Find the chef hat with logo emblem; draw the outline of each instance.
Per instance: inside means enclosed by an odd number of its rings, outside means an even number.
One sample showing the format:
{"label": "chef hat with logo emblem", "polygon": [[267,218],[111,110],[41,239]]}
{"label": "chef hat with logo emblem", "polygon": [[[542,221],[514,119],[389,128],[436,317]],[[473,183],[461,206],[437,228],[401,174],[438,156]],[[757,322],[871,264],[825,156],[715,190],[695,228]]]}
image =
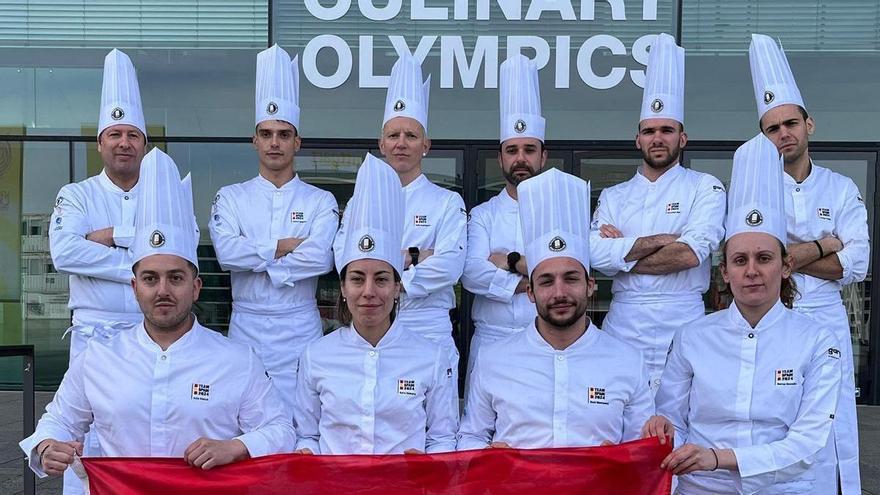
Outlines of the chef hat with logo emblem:
{"label": "chef hat with logo emblem", "polygon": [[383,122],[383,126],[392,119],[398,117],[408,117],[414,119],[420,123],[427,135],[427,129],[430,86],[430,75],[423,83],[421,66],[417,59],[408,53],[406,53],[397,60],[392,68],[386,98]]}
{"label": "chef hat with logo emblem", "polygon": [[503,62],[500,67],[499,91],[500,97],[500,143],[512,138],[526,137],[535,138],[544,143],[546,122],[541,113],[541,104],[538,71],[536,64],[521,54],[516,54]]}
{"label": "chef hat with logo emblem", "polygon": [[520,218],[529,276],[542,261],[558,257],[570,257],[578,261],[589,271],[590,184],[580,178],[551,167],[550,169],[519,184],[517,188]]}
{"label": "chef hat with logo emblem", "polygon": [[390,165],[368,153],[357,174],[354,194],[346,208],[344,216],[344,225],[345,233],[341,252],[335,253],[335,262],[338,273],[351,262],[361,259],[374,259],[387,262],[401,275],[403,271],[403,256],[401,252],[405,211],[405,198],[403,188],[398,175]]}
{"label": "chef hat with logo emblem", "polygon": [[104,130],[113,125],[126,124],[137,128],[146,136],[146,128],[139,86],[135,69],[129,57],[119,49],[114,49],[105,56],[98,133],[99,137]]}
{"label": "chef hat with logo emblem", "polygon": [[650,49],[640,116],[640,121],[653,118],[662,118],[671,119],[683,124],[684,116],[685,50],[677,45],[673,37],[665,33],[660,33],[652,44]]}
{"label": "chef hat with logo emblem", "polygon": [[734,156],[732,175],[728,193],[728,209],[726,221],[726,240],[742,232],[762,232],[772,235],[784,243],[787,243],[783,179],[783,166],[782,159],[775,145],[762,134],[758,134],[737,149]]}
{"label": "chef hat with logo emblem", "polygon": [[149,256],[159,254],[169,254],[178,256],[198,267],[197,250],[199,235],[193,210],[191,183],[189,176],[181,180],[177,166],[169,156],[157,148],[153,148],[143,159],[140,170],[138,204],[135,227],[135,237],[130,249],[135,263]]}
{"label": "chef hat with logo emblem", "polygon": [[778,106],[786,104],[794,104],[806,108],[785,54],[780,44],[765,35],[753,34],[749,50],[749,57],[754,91],[760,120],[766,112]]}
{"label": "chef hat with logo emblem", "polygon": [[298,56],[294,57],[292,61],[288,53],[276,44],[269,48],[260,52],[257,57],[255,105],[256,116],[255,125],[268,120],[279,120],[287,122],[294,126],[299,134],[300,128],[299,83]]}

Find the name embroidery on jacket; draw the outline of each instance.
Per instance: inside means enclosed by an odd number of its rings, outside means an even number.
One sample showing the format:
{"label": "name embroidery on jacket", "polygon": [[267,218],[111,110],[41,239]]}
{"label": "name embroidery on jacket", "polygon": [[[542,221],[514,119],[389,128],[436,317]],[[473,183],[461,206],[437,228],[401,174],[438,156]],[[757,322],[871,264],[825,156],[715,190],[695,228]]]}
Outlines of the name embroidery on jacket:
{"label": "name embroidery on jacket", "polygon": [[775,379],[776,385],[781,386],[792,385],[796,385],[795,374],[793,369],[777,369],[776,372]]}
{"label": "name embroidery on jacket", "polygon": [[821,208],[817,208],[817,212],[818,218],[825,220],[831,220],[831,213],[830,208],[819,207]]}
{"label": "name embroidery on jacket", "polygon": [[300,212],[294,211],[295,212],[291,212],[291,222],[298,223],[305,223],[304,212]]}
{"label": "name embroidery on jacket", "polygon": [[671,202],[673,203],[668,203],[666,206],[666,213],[669,214],[677,214],[681,212],[680,209],[680,203],[678,202]]}
{"label": "name embroidery on jacket", "polygon": [[428,221],[427,215],[415,215],[414,220],[414,225],[417,226],[430,226],[429,222]]}
{"label": "name embroidery on jacket", "polygon": [[416,396],[416,384],[415,380],[403,379],[399,379],[398,390],[398,394],[404,396]]}
{"label": "name embroidery on jacket", "polygon": [[205,401],[209,400],[210,396],[210,384],[204,384],[192,383],[192,393],[191,398],[195,400],[200,400]]}
{"label": "name embroidery on jacket", "polygon": [[588,402],[591,404],[597,404],[608,405],[605,388],[593,387],[589,387],[588,392]]}

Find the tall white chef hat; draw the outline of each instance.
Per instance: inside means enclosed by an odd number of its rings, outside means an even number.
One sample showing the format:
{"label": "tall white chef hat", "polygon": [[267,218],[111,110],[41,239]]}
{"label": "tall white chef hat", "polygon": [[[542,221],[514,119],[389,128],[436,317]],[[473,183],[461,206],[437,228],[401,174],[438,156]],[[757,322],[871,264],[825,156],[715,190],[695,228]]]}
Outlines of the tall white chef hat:
{"label": "tall white chef hat", "polygon": [[401,250],[403,235],[405,200],[403,188],[398,175],[390,165],[368,153],[357,174],[354,194],[346,207],[344,219],[345,225],[345,237],[342,244],[342,251],[335,253],[335,262],[337,270],[340,274],[343,268],[353,261],[361,259],[374,259],[388,262],[399,274],[403,274],[403,257]]}
{"label": "tall white chef hat", "polygon": [[749,50],[750,63],[753,85],[760,120],[766,112],[778,106],[786,104],[793,104],[806,108],[783,48],[767,35],[753,34]]}
{"label": "tall white chef hat", "polygon": [[260,52],[257,57],[255,105],[255,125],[268,120],[279,120],[287,122],[294,126],[299,134],[300,128],[299,83],[298,56],[291,60],[287,52],[276,44],[269,48]]}
{"label": "tall white chef hat", "polygon": [[660,33],[652,44],[650,49],[640,115],[640,121],[653,118],[668,118],[684,124],[684,116],[685,50],[677,45],[673,37],[665,33]]}
{"label": "tall white chef hat", "polygon": [[392,68],[386,98],[383,122],[383,126],[390,120],[397,117],[408,117],[414,119],[420,123],[427,135],[427,128],[430,86],[430,76],[422,83],[422,70],[418,60],[409,53],[405,53],[397,60]]}
{"label": "tall white chef hat", "polygon": [[580,178],[551,167],[545,172],[524,181],[518,185],[519,211],[529,276],[542,261],[558,257],[570,257],[578,261],[589,271],[590,184]]}
{"label": "tall white chef hat", "polygon": [[783,164],[781,156],[773,143],[762,134],[758,134],[738,148],[734,155],[732,175],[728,195],[728,209],[726,221],[726,240],[742,232],[761,232],[769,234],[786,244],[786,219],[783,184]]}
{"label": "tall white chef hat", "polygon": [[149,256],[157,254],[169,254],[178,256],[198,267],[197,249],[199,233],[194,216],[190,176],[181,180],[177,166],[172,159],[158,148],[154,148],[143,159],[140,170],[138,204],[134,241],[130,248],[135,263]]}
{"label": "tall white chef hat", "polygon": [[537,138],[544,143],[546,122],[541,113],[541,104],[538,72],[537,65],[522,54],[516,54],[504,61],[500,67],[499,93],[500,97],[500,143],[512,138],[525,137]]}
{"label": "tall white chef hat", "polygon": [[135,69],[129,57],[119,49],[113,49],[106,56],[104,62],[101,102],[98,129],[98,136],[111,125],[126,124],[138,128],[145,136],[147,135],[139,86]]}

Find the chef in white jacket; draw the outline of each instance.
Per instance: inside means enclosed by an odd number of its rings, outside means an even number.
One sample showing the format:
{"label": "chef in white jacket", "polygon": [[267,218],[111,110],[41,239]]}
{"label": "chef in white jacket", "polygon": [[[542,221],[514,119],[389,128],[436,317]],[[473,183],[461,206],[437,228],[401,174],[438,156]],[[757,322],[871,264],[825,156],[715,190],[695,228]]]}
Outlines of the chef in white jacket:
{"label": "chef in white jacket", "polygon": [[341,293],[338,306],[339,318],[345,325],[308,346],[300,358],[294,420],[299,433],[298,452],[318,454],[378,454],[451,451],[455,449],[455,433],[458,423],[457,385],[446,348],[414,331],[396,314],[402,283],[403,259],[399,251],[404,230],[405,195],[398,173],[385,162],[368,154],[358,172],[353,196],[346,208],[346,236],[343,244],[335,249],[336,267],[340,275]]}
{"label": "chef in white jacket", "polygon": [[[134,66],[126,54],[115,49],[105,56],[97,141],[97,147],[104,166],[102,172],[81,182],[63,186],[57,196],[49,230],[50,253],[56,270],[69,275],[69,307],[72,311],[72,325],[64,334],[70,336],[70,363],[85,350],[88,340],[95,335],[110,336],[137,325],[142,317],[130,285],[132,260],[129,248],[133,239],[139,191],[138,183],[140,164],[145,152],[147,136],[138,82]],[[67,473],[64,482],[64,493],[68,495],[82,493],[82,485],[75,475]],[[85,440],[86,455],[99,455],[97,441],[90,433]]]}
{"label": "chef in white jacket", "polygon": [[[414,332],[443,346],[449,357],[457,384],[459,354],[453,338],[450,311],[457,305],[454,288],[462,274],[467,236],[467,216],[463,200],[459,194],[434,184],[422,171],[422,158],[429,153],[431,141],[428,137],[428,115],[430,84],[430,76],[423,82],[421,67],[417,59],[407,52],[400,56],[392,68],[386,98],[381,136],[378,144],[385,161],[397,172],[403,185],[406,202],[401,253],[404,268],[401,274],[402,291],[397,316],[401,323]],[[344,243],[344,237],[347,226],[345,220],[335,243],[338,250]]]}
{"label": "chef in white jacket", "polygon": [[783,244],[787,238],[782,166],[775,146],[760,134],[736,150],[728,200],[727,235],[722,256],[721,272],[735,299],[731,306],[684,326],[676,333],[656,399],[657,412],[674,423],[676,449],[660,465],[679,475],[676,494],[837,494],[837,486],[826,486],[816,455],[825,445],[836,419],[835,414],[840,381],[841,355],[831,329],[790,309],[797,288],[792,280],[792,262]]}
{"label": "chef in white jacket", "polygon": [[130,282],[143,313],[142,323],[131,330],[111,336],[95,336],[72,363],[34,433],[20,443],[33,470],[41,476],[60,474],[82,454],[81,439],[92,421],[102,456],[163,456],[184,457],[191,465],[207,469],[252,456],[290,451],[295,443],[295,432],[258,357],[247,347],[199,325],[191,311],[201,287],[197,266],[198,231],[193,213],[191,185],[187,176],[182,182],[175,163],[157,148],[145,156],[140,176],[139,215],[131,246],[134,276]]}
{"label": "chef in white jacket", "polygon": [[[837,463],[840,486],[844,495],[857,495],[861,493],[852,341],[847,312],[841,300],[842,286],[865,280],[869,261],[869,242],[866,209],[862,195],[851,179],[814,163],[809,156],[809,140],[815,129],[815,123],[808,113],[783,50],[774,40],[766,36],[754,34],[749,50],[751,69],[761,131],[773,142],[784,157],[784,175],[787,218],[787,247],[794,259],[794,275],[801,297],[795,300],[795,309],[834,331],[842,357],[842,381],[834,432],[820,462]],[[830,475],[822,479],[835,486],[837,476]]]}
{"label": "chef in white jacket", "polygon": [[132,242],[137,208],[139,170],[147,139],[139,88],[135,70],[128,56],[115,48],[105,58],[98,131],[98,150],[105,167],[100,174],[80,182],[63,186],[57,196],[49,230],[50,252],[56,271],[70,274],[70,296],[69,307],[73,312],[73,324],[67,331],[71,338],[70,353],[71,360],[84,350],[88,340],[93,334],[112,335],[121,329],[135,326],[142,318],[130,284],[132,263],[129,248]]}
{"label": "chef in white jacket", "polygon": [[257,55],[256,102],[256,126],[253,142],[259,161],[259,174],[251,180],[221,188],[215,197],[209,229],[218,260],[222,268],[231,272],[233,307],[229,331],[229,338],[251,345],[261,358],[282,398],[291,410],[295,392],[297,359],[304,346],[322,336],[322,325],[316,299],[318,277],[332,270],[332,243],[339,223],[337,203],[331,193],[306,183],[297,175],[294,157],[300,146],[300,117],[297,61],[276,45]]}
{"label": "chef in white jacket", "polygon": [[498,159],[506,187],[497,195],[472,209],[468,225],[468,246],[462,282],[464,287],[474,295],[472,314],[475,329],[471,342],[468,360],[468,375],[476,355],[483,344],[496,341],[519,331],[532,323],[536,314],[535,307],[526,294],[528,282],[519,214],[517,186],[522,181],[539,173],[546,163],[547,155],[544,145],[546,121],[541,115],[540,91],[537,66],[525,56],[516,54],[501,64],[499,84],[500,104],[500,145]]}
{"label": "chef in white jacket", "polygon": [[589,223],[590,207],[589,185],[581,179],[555,169],[549,170],[518,185],[520,216],[530,279],[527,295],[537,307],[538,317],[524,331],[481,347],[472,371],[465,410],[458,435],[458,450],[491,447],[537,448],[599,445],[633,440],[640,437],[643,426],[653,413],[654,407],[641,354],[636,348],[596,328],[585,313],[596,283],[588,275],[590,255]]}
{"label": "chef in white jacket", "polygon": [[684,52],[668,34],[660,34],[653,43],[650,52],[636,145],[643,155],[643,163],[631,180],[602,191],[592,222],[593,267],[605,275],[613,277],[611,306],[602,326],[605,331],[639,348],[645,355],[652,390],[655,394],[672,337],[677,328],[705,314],[702,296],[709,286],[712,253],[718,246],[724,234],[725,195],[723,186],[715,177],[682,167],[679,162],[681,150],[688,143],[684,129]]}

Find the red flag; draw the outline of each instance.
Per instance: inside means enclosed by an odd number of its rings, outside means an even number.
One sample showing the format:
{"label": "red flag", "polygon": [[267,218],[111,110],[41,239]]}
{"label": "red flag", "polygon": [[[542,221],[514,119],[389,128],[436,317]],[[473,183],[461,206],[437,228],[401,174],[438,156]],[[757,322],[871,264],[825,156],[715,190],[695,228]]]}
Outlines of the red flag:
{"label": "red flag", "polygon": [[657,439],[652,438],[606,447],[523,450],[511,449],[491,449],[428,455],[364,455],[320,456],[289,454],[261,457],[205,471],[191,467],[179,458],[83,458],[82,462],[88,475],[91,495],[157,494],[161,495],[304,494],[313,495],[408,495],[412,494],[503,495],[570,495],[587,493],[597,495],[669,495],[671,487],[671,474],[659,468],[662,459],[671,451],[671,445],[660,445]]}

